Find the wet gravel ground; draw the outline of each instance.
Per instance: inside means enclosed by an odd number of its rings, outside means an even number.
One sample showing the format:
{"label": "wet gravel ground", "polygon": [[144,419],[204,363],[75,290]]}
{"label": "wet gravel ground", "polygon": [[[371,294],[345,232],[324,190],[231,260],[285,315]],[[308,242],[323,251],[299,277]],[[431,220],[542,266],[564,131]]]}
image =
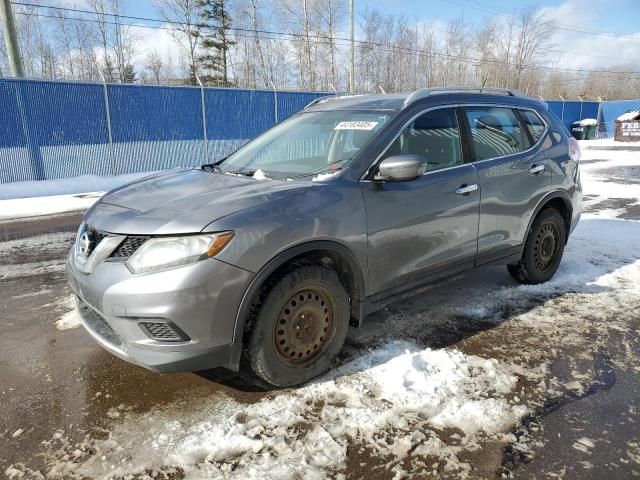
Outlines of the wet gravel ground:
{"label": "wet gravel ground", "polygon": [[[488,302],[475,313],[460,307],[471,298],[484,299],[497,290],[515,286],[503,267],[481,269],[371,316],[361,329],[351,329],[341,360],[342,364],[391,338],[406,338],[431,348],[455,347],[465,353],[519,363],[524,370],[546,364],[546,373],[539,378],[523,373],[518,389],[530,411],[509,433],[510,439],[486,438],[478,448],[462,452],[459,459],[473,466],[469,478],[501,478],[626,479],[640,476],[640,299],[634,295],[611,302],[604,291],[588,287],[529,292]],[[166,415],[184,416],[197,402],[231,399],[248,406],[265,398],[276,398],[281,392],[263,391],[248,383],[242,376],[221,370],[191,374],[156,374],[117,359],[97,346],[82,328],[58,330],[54,323],[69,310],[70,293],[62,266],[81,215],[77,213],[0,223],[0,456],[0,476],[18,471],[32,479],[51,472],[51,458],[60,459],[60,453],[44,454],[57,432],[63,431],[69,445],[90,439],[106,439],[116,423],[161,407]],[[347,463],[342,473],[347,478],[394,479],[393,459],[379,457],[366,444],[350,443]],[[620,218],[640,220],[638,206],[625,199],[612,198],[587,204],[591,212],[612,208],[623,211]],[[435,456],[424,461],[435,465],[434,474],[413,470],[406,460],[400,465],[415,478],[462,477],[461,471],[444,471]],[[456,432],[437,431],[444,444],[456,443]],[[529,317],[542,320],[544,328],[532,327]],[[179,469],[164,478],[181,478]]]}

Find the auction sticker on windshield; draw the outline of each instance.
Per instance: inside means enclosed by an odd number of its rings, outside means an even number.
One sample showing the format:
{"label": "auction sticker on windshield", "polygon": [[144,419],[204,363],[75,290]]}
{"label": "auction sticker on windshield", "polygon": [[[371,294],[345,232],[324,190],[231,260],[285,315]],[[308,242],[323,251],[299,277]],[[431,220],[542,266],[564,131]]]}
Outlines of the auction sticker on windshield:
{"label": "auction sticker on windshield", "polygon": [[344,121],[338,123],[334,128],[334,130],[371,130],[377,126],[379,122],[369,121]]}

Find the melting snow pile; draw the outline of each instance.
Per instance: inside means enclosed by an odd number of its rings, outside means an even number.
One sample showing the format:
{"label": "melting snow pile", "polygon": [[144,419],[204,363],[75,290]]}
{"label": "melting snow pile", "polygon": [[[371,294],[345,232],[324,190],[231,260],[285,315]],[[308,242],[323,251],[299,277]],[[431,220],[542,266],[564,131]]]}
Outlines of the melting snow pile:
{"label": "melting snow pile", "polygon": [[[79,447],[96,454],[81,462],[57,460],[50,475],[109,476],[177,466],[184,470],[188,478],[223,475],[235,478],[326,478],[345,467],[348,444],[367,444],[376,456],[395,464],[410,456],[419,462],[426,455],[445,455],[448,468],[455,471],[466,468],[455,456],[460,447],[445,446],[436,433],[441,429],[456,429],[466,448],[474,444],[476,438],[494,434],[515,425],[526,412],[526,408],[509,400],[518,379],[508,368],[495,360],[465,355],[458,351],[421,349],[415,344],[398,340],[372,351],[308,386],[248,406],[229,399],[202,402],[191,405],[182,418],[165,414],[161,408],[141,416],[128,416],[126,422],[116,426],[108,439]],[[67,445],[72,452],[79,446]]]}

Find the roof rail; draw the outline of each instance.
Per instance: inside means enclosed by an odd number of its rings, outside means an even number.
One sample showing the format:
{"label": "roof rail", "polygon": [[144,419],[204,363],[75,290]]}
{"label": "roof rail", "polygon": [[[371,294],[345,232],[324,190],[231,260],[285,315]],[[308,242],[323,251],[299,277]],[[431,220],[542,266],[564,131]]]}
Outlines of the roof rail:
{"label": "roof rail", "polygon": [[331,98],[333,98],[333,96],[321,96],[323,97],[319,97],[313,100],[304,107],[304,109],[306,109],[319,103],[326,101]]}
{"label": "roof rail", "polygon": [[441,87],[423,88],[415,91],[406,98],[404,104],[405,107],[410,104],[418,100],[429,96],[433,94],[444,93],[467,92],[489,93],[498,95],[502,95],[518,97],[524,97],[525,95],[519,90],[505,88],[493,87],[454,86],[451,86],[449,87]]}
{"label": "roof rail", "polygon": [[362,96],[364,94],[348,94],[340,95],[334,94],[336,95],[330,95],[319,97],[315,99],[305,106],[304,109],[306,109],[315,105],[329,101],[336,100],[353,97]]}

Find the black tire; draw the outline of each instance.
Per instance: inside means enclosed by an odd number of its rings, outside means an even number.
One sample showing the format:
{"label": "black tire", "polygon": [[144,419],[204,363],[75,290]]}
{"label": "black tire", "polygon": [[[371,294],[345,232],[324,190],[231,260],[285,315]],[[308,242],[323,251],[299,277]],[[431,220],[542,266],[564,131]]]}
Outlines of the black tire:
{"label": "black tire", "polygon": [[508,271],[515,280],[524,284],[537,284],[545,282],[553,277],[561,261],[566,241],[566,228],[563,217],[556,209],[549,207],[541,211],[534,221],[526,241],[522,257],[518,264],[507,265]]}
{"label": "black tire", "polygon": [[269,287],[261,297],[261,303],[254,307],[248,320],[249,330],[244,352],[245,362],[258,377],[272,385],[283,387],[301,384],[327,371],[331,366],[333,360],[342,348],[348,329],[350,314],[349,297],[337,274],[329,268],[318,265],[305,265],[285,274]]}

